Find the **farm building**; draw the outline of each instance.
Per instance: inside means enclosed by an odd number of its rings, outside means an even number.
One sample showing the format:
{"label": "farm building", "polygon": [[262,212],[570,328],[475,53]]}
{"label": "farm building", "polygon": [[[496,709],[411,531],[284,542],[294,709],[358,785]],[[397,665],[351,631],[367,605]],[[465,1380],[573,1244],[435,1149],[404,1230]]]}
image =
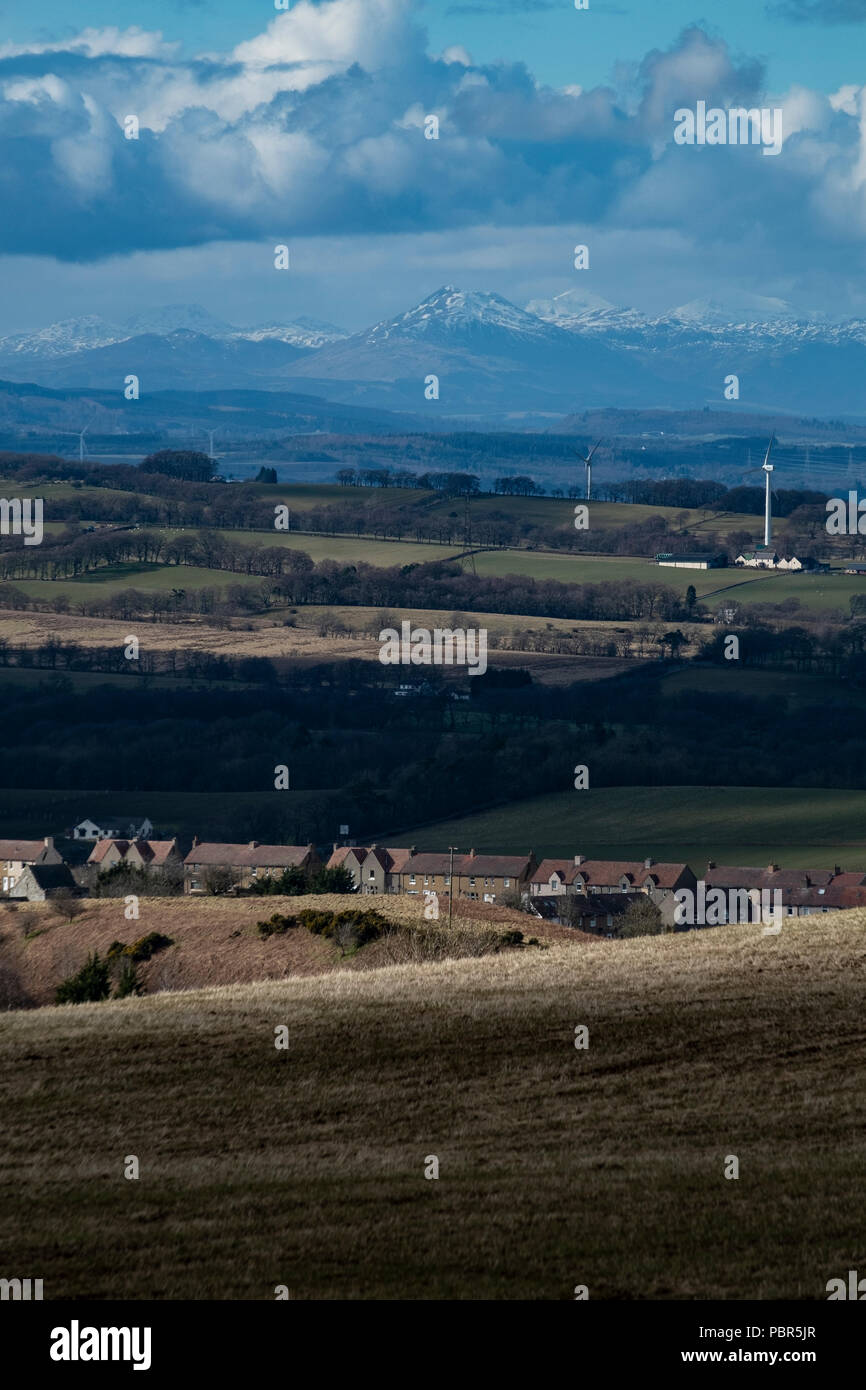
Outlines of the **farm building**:
{"label": "farm building", "polygon": [[655,556],[658,566],[705,570],[713,568],[721,568],[727,566],[727,557],[722,553],[713,555],[707,554],[682,554],[660,553]]}
{"label": "farm building", "polygon": [[122,813],[111,813],[97,821],[86,818],[74,826],[71,838],[89,840],[114,839],[124,838],[128,840],[148,839],[153,833],[153,823],[145,816]]}
{"label": "farm building", "polygon": [[745,550],[736,558],[735,565],[755,568],[777,568],[779,561],[779,557],[776,551],[763,545],[759,545],[753,549]]}

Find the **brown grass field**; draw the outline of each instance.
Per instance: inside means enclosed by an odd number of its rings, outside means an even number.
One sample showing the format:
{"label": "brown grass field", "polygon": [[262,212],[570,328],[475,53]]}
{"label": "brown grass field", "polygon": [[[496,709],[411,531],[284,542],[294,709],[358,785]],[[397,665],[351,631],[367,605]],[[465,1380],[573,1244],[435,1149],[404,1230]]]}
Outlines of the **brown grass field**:
{"label": "brown grass field", "polygon": [[79,970],[91,950],[104,954],[115,939],[130,943],[153,931],[171,937],[175,946],[142,965],[139,972],[148,992],[185,990],[320,974],[338,969],[369,970],[409,960],[468,955],[490,951],[503,930],[514,927],[548,942],[593,943],[599,939],[504,908],[455,899],[451,931],[447,930],[448,901],[442,897],[440,924],[424,924],[423,898],[399,895],[362,901],[400,926],[424,927],[423,940],[404,941],[403,936],[369,943],[353,955],[345,956],[333,941],[298,928],[279,938],[261,939],[256,924],[275,913],[292,914],[305,908],[337,910],[358,905],[358,898],[322,894],[308,897],[188,898],[140,898],[140,919],[125,921],[123,897],[82,900],[80,915],[69,921],[50,903],[0,903],[0,1011],[24,999],[35,1005],[53,1005],[58,982]]}
{"label": "brown grass field", "polygon": [[[866,912],[787,922],[776,937],[748,925],[622,942],[600,941],[361,971],[346,970],[106,1003],[2,1014],[2,1244],[9,1269],[45,1279],[45,1299],[273,1299],[276,1285],[287,1285],[293,1299],[572,1300],[575,1285],[586,1284],[591,1299],[825,1299],[827,1279],[866,1265],[861,1217],[866,1047],[862,1010]],[[122,1176],[128,1154],[140,1160],[138,1181]],[[728,1155],[739,1157],[739,1179],[723,1176]],[[579,1024],[589,1027],[589,1049],[573,1046]],[[273,1045],[280,1024],[289,1027],[288,1051]],[[438,1181],[424,1177],[431,1154],[440,1162]],[[214,917],[214,944],[226,923]]]}
{"label": "brown grass field", "polygon": [[[382,609],[309,606],[291,615],[296,627],[285,627],[284,616],[235,619],[219,626],[200,619],[182,623],[158,623],[39,612],[21,612],[0,609],[0,637],[15,646],[39,646],[52,639],[85,647],[123,646],[128,632],[136,632],[144,649],[160,652],[191,650],[232,657],[259,656],[311,664],[349,659],[379,661]],[[598,678],[633,669],[636,659],[614,655],[577,655],[564,652],[523,650],[514,635],[528,632],[554,646],[558,637],[568,639],[578,634],[585,640],[600,644],[619,643],[629,632],[628,624],[515,615],[476,613],[464,615],[464,626],[484,628],[488,633],[490,664],[527,667],[543,683],[559,683]],[[454,626],[450,610],[387,609],[389,623],[399,625],[404,619],[430,628]],[[675,624],[689,640],[681,653],[688,658],[713,631],[706,624]],[[654,659],[658,651],[652,641],[670,628],[670,623],[644,624],[647,659]],[[337,619],[347,631],[320,636],[320,623]],[[461,679],[463,672],[455,668],[454,676]]]}

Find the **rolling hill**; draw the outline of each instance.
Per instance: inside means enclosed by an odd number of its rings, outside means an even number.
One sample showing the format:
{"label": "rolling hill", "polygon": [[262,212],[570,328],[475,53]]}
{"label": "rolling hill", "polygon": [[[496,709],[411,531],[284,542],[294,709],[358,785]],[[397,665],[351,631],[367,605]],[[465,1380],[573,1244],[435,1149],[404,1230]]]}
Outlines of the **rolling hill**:
{"label": "rolling hill", "polygon": [[[744,925],[654,938],[506,951],[493,957],[398,966],[0,1015],[3,1200],[0,1231],[8,1269],[39,1270],[47,1299],[274,1299],[275,1285],[286,1285],[292,1299],[573,1300],[576,1285],[586,1285],[590,1300],[825,1300],[827,1281],[856,1266],[866,1099],[857,1078],[866,1062],[862,1023],[863,913],[787,923],[778,937]],[[128,1154],[139,1158],[139,1181],[123,1178]],[[278,1026],[288,1027],[288,1050],[274,1048]],[[739,1159],[738,1181],[724,1177],[731,1155]],[[577,1026],[588,1028],[588,1047],[576,1048]],[[272,939],[275,964],[290,948]]]}

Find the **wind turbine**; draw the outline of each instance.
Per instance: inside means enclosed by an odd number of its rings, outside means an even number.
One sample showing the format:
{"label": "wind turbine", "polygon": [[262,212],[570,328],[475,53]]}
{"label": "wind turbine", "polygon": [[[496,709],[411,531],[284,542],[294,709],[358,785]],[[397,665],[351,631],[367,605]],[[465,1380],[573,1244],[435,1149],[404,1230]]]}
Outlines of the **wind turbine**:
{"label": "wind turbine", "polygon": [[68,431],[70,430],[57,431],[57,433],[68,435],[73,435],[77,434],[79,439],[79,459],[81,463],[85,460],[84,443],[84,437],[90,427],[90,424],[79,431]]}
{"label": "wind turbine", "polygon": [[201,432],[208,434],[209,444],[208,457],[213,464],[222,456],[214,454],[214,437],[220,427],[213,429],[208,429],[201,426]]}
{"label": "wind turbine", "polygon": [[592,471],[591,462],[594,454],[602,441],[600,439],[592,448],[587,456],[580,456],[585,465],[586,473],[586,491],[585,495],[587,501],[591,499],[591,487]]}
{"label": "wind turbine", "polygon": [[764,526],[764,548],[769,549],[771,540],[772,524],[771,495],[771,476],[774,471],[774,465],[769,462],[772,448],[778,441],[773,433],[768,443],[761,468],[745,470],[747,474],[762,471],[765,476],[765,503]]}
{"label": "wind turbine", "polygon": [[776,437],[772,435],[767,448],[761,468],[765,475],[765,513],[764,536],[764,546],[769,549],[771,536],[771,522],[772,518],[771,507],[771,475],[774,470],[774,465],[769,462],[771,450]]}

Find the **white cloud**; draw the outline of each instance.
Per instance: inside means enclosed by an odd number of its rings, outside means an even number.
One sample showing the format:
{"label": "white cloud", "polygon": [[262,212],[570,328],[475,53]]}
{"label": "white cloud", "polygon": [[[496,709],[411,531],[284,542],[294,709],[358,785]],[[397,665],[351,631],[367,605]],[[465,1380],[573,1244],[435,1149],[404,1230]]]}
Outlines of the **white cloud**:
{"label": "white cloud", "polygon": [[122,31],[116,27],[88,28],[71,38],[43,44],[17,45],[10,42],[0,44],[0,59],[24,56],[57,53],[81,54],[91,58],[115,55],[131,58],[168,58],[179,48],[179,44],[165,42],[161,32],[147,32],[135,25]]}

